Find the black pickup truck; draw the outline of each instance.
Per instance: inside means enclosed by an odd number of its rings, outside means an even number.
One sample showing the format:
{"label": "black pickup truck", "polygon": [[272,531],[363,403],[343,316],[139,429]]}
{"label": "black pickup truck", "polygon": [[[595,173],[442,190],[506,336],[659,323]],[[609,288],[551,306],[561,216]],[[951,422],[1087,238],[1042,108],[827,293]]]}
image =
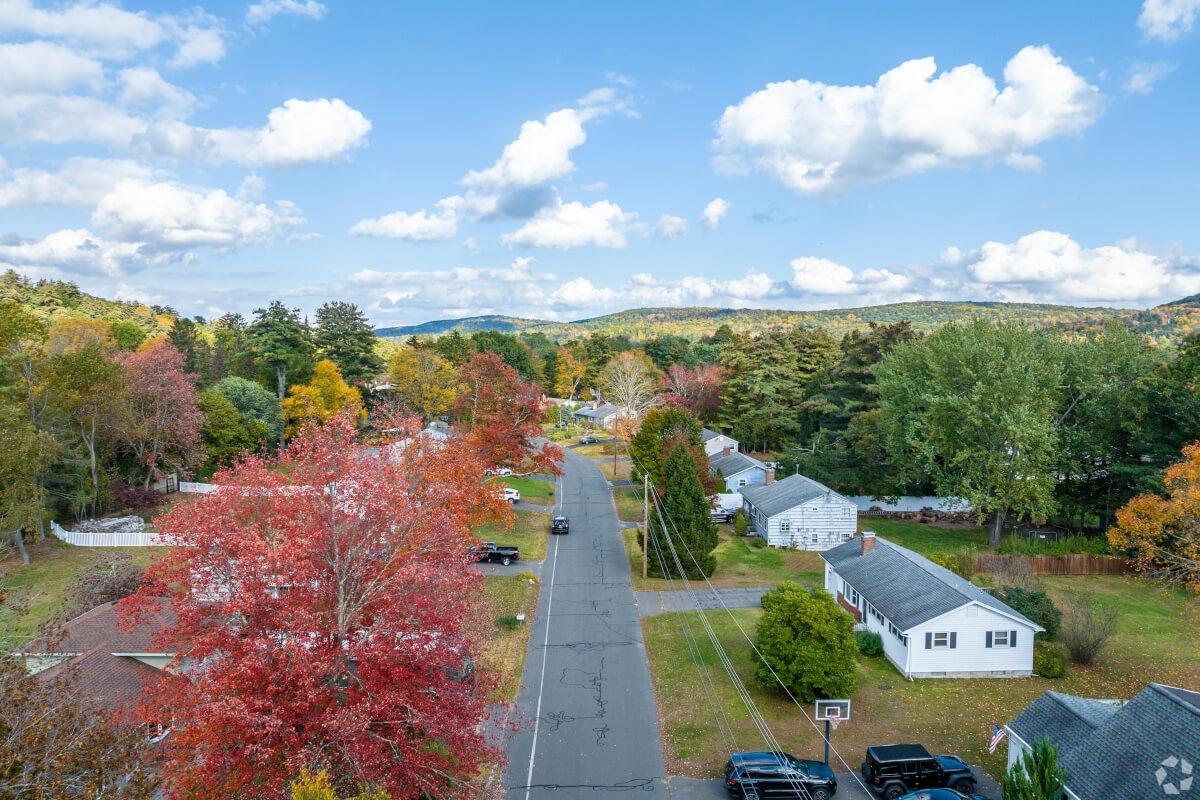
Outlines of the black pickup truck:
{"label": "black pickup truck", "polygon": [[506,565],[521,558],[517,547],[499,546],[492,542],[483,542],[478,545],[470,548],[470,553],[476,562],[496,562]]}

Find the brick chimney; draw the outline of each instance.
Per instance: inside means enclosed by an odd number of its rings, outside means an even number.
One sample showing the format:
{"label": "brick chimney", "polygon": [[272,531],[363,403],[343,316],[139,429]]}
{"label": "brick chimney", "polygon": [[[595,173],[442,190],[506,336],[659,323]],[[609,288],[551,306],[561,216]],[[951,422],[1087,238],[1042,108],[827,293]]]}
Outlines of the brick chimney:
{"label": "brick chimney", "polygon": [[876,544],[876,536],[874,532],[870,531],[863,531],[861,535],[861,554],[865,555],[873,550]]}
{"label": "brick chimney", "polygon": [[766,469],[765,481],[765,485],[769,485],[775,482],[775,467],[770,467]]}
{"label": "brick chimney", "polygon": [[729,457],[732,453],[732,445],[725,445],[722,452],[723,457]]}

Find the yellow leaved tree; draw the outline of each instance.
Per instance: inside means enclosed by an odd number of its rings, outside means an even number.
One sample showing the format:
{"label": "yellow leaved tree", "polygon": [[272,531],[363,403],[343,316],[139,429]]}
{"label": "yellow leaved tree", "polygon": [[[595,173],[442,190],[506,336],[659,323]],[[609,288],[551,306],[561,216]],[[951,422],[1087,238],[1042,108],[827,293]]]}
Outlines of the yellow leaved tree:
{"label": "yellow leaved tree", "polygon": [[305,424],[311,422],[322,423],[349,409],[357,416],[362,415],[363,403],[361,393],[345,381],[336,365],[327,358],[315,364],[312,380],[305,384],[293,385],[282,402],[283,415],[287,424],[287,435],[291,436]]}

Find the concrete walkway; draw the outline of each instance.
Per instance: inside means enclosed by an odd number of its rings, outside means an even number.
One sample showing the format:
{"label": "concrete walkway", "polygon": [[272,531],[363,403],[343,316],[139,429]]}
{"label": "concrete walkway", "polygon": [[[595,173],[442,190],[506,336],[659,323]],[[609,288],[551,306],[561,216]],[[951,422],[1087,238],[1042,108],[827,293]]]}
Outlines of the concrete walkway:
{"label": "concrete walkway", "polygon": [[[672,591],[639,591],[635,593],[640,616],[644,617],[664,613],[697,610],[708,610],[724,608],[755,608],[760,606],[762,596],[773,587],[696,589],[691,593],[682,590]],[[690,595],[695,594],[695,602]]]}

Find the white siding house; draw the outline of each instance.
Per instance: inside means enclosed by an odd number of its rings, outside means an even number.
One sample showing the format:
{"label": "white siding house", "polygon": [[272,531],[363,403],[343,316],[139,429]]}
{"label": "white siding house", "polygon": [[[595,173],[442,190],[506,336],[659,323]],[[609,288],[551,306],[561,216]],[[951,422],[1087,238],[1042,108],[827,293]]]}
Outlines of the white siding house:
{"label": "white siding house", "polygon": [[[822,484],[800,475],[794,475],[784,479],[742,489],[743,507],[756,532],[765,539],[770,546],[814,550],[825,550],[838,545],[852,538],[857,528],[857,508],[852,502]],[[773,478],[773,470],[768,470],[768,479]]]}
{"label": "white siding house", "polygon": [[1034,636],[1043,629],[980,588],[914,552],[867,533],[821,554],[825,562],[825,588],[855,620],[858,628],[881,634],[885,655],[905,677],[990,677],[1029,676],[1032,672]]}
{"label": "white siding house", "polygon": [[732,452],[737,452],[739,447],[739,442],[731,437],[711,430],[707,428],[702,428],[701,437],[706,456],[710,458],[721,453],[727,448]]}

